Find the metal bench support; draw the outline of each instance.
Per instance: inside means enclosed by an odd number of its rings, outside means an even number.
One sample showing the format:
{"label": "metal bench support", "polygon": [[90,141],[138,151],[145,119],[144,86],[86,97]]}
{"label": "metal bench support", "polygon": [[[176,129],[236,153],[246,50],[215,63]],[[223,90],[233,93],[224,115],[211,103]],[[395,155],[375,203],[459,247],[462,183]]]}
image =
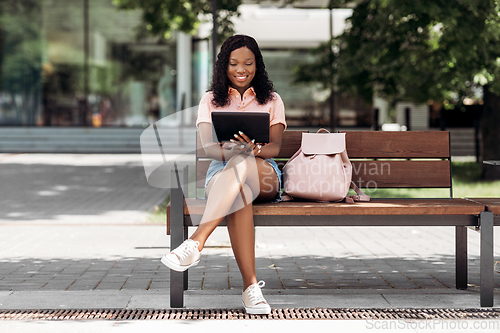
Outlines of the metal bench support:
{"label": "metal bench support", "polygon": [[494,227],[493,229],[494,219],[493,212],[486,211],[480,214],[480,236],[481,240],[480,245],[480,300],[482,307],[489,307],[493,306],[494,286],[494,269],[493,246],[494,236],[493,238]]}
{"label": "metal bench support", "polygon": [[456,288],[462,290],[467,289],[468,279],[468,275],[467,258],[468,254],[467,243],[467,227],[461,226],[455,226],[456,246]]}
{"label": "metal bench support", "polygon": [[[170,209],[170,220],[171,238],[170,249],[174,249],[180,245],[188,237],[188,229],[184,224],[184,193],[183,188],[187,189],[188,179],[187,166],[181,170],[177,170],[174,166],[171,171],[171,181],[172,187],[170,191],[171,208]],[[177,272],[170,269],[170,306],[173,308],[183,308],[183,302],[184,290],[188,290],[188,271],[182,272]]]}

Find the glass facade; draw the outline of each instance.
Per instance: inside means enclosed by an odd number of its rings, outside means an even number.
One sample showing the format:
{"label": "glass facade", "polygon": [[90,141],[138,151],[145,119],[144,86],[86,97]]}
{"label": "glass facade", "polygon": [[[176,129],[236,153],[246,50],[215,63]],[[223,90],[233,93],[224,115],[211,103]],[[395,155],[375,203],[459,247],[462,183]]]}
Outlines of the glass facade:
{"label": "glass facade", "polygon": [[141,12],[117,10],[110,0],[0,0],[0,126],[143,126],[156,119],[174,112],[176,107],[175,96],[175,74],[176,58],[175,41],[136,39],[136,27],[141,23]]}
{"label": "glass facade", "polygon": [[[174,33],[169,41],[162,38],[137,38],[137,28],[141,23],[142,12],[138,10],[119,10],[112,4],[112,0],[0,0],[0,126],[57,126],[108,127],[143,127],[178,110],[197,104],[208,87],[211,65],[209,59],[210,49],[209,40],[194,37],[189,40],[190,50],[186,50],[178,44]],[[263,54],[270,77],[285,102],[289,126],[330,126],[330,105],[327,92],[319,90],[315,85],[292,85],[293,66],[308,61],[311,56],[308,51],[292,48],[263,49]],[[342,126],[371,126],[371,106],[363,103],[358,99],[338,94],[335,98],[335,125]],[[187,63],[189,80],[180,78],[177,57],[184,55],[192,59]]]}

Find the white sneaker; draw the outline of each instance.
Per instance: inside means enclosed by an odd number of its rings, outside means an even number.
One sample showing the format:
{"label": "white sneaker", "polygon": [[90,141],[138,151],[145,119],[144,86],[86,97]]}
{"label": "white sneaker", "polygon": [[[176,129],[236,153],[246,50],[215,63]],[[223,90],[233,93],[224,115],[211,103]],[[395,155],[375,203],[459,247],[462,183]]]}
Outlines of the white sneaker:
{"label": "white sneaker", "polygon": [[262,294],[261,290],[265,285],[265,281],[259,281],[259,282],[251,285],[243,292],[242,297],[242,302],[246,312],[249,314],[271,314],[271,308],[264,298]]}
{"label": "white sneaker", "polygon": [[161,262],[168,267],[173,270],[180,272],[182,272],[198,264],[200,260],[201,254],[199,250],[198,251],[199,242],[191,239],[187,239],[178,247],[169,253],[162,257]]}

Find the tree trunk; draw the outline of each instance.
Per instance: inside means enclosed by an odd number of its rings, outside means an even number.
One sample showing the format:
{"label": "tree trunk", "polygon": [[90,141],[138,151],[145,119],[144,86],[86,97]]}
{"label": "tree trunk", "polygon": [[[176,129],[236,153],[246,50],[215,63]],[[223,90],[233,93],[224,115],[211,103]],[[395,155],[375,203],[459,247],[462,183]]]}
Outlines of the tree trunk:
{"label": "tree trunk", "polygon": [[[484,105],[481,119],[480,130],[482,142],[482,161],[500,161],[500,96],[491,92],[488,86],[484,86]],[[500,179],[500,166],[489,165],[483,163],[482,172],[483,179],[490,180]]]}

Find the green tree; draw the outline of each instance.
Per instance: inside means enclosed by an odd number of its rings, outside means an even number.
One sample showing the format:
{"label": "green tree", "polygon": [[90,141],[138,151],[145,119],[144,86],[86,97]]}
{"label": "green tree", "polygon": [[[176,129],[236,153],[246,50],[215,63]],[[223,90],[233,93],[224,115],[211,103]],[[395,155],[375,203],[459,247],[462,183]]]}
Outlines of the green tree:
{"label": "green tree", "polygon": [[[416,0],[412,1],[396,0],[362,0],[356,2],[352,15],[348,21],[348,27],[344,33],[336,39],[339,51],[335,66],[338,90],[354,92],[370,103],[374,93],[386,97],[389,101],[408,100],[417,102],[453,100],[457,101],[474,94],[478,87],[484,88],[484,103],[483,120],[481,125],[482,133],[483,159],[500,159],[500,97],[500,38],[499,0]],[[500,168],[489,169],[484,168],[484,178],[500,178]],[[324,68],[324,57],[316,65]],[[299,69],[303,75],[311,65]],[[328,78],[319,76],[318,82],[324,81]]]}
{"label": "green tree", "polygon": [[[178,30],[187,33],[194,33],[201,22],[212,20],[211,13],[212,13],[211,0],[113,0],[113,2],[119,9],[142,9],[143,13],[142,17],[143,25],[138,28],[138,35],[143,36],[148,35],[157,37],[162,36],[169,40],[171,36],[172,31]],[[234,33],[232,19],[240,15],[238,8],[243,0],[218,0],[218,12],[217,21],[219,41],[223,40]]]}
{"label": "green tree", "polygon": [[[471,89],[475,83],[490,83],[495,81],[492,75],[499,69],[495,59],[500,55],[500,49],[493,44],[500,38],[497,0],[478,1],[472,0],[418,0],[414,1],[390,0],[365,0],[358,3],[348,23],[349,27],[339,39],[340,46],[339,67],[339,84],[342,89],[357,91],[366,99],[371,99],[374,92],[395,100],[403,99],[424,102],[430,99],[441,100],[449,99],[451,92],[463,97],[471,93]],[[500,86],[495,88],[500,92]]]}
{"label": "green tree", "polygon": [[[25,124],[35,124],[35,111],[39,105],[41,61],[42,55],[40,5],[39,0],[1,0],[0,5],[0,91],[10,95],[9,108],[14,110],[19,120],[25,115]],[[21,96],[23,103],[16,103],[16,96]]]}

